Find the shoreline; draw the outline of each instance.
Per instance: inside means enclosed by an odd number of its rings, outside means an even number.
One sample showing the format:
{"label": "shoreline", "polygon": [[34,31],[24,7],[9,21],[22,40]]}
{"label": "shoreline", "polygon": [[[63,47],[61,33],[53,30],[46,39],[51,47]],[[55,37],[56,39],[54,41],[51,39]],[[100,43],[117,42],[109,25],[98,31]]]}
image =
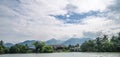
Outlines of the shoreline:
{"label": "shoreline", "polygon": [[51,53],[12,53],[0,54],[1,55],[6,55],[9,54],[7,55],[18,54],[53,54],[58,53],[56,54],[63,53],[120,53],[120,52],[55,52]]}

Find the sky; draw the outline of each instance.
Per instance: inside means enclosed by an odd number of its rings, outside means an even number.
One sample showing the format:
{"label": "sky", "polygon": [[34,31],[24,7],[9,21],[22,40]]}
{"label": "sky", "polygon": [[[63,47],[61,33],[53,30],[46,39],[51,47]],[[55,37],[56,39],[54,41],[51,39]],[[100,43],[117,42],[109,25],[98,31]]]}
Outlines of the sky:
{"label": "sky", "polygon": [[50,39],[53,38],[61,40],[65,40],[71,38],[95,38],[104,34],[111,35],[113,35],[119,32],[120,32],[120,8],[119,3],[120,5],[120,0],[0,0],[0,40],[2,40],[6,42],[10,42],[14,43],[19,42],[26,40],[36,40],[45,41]]}

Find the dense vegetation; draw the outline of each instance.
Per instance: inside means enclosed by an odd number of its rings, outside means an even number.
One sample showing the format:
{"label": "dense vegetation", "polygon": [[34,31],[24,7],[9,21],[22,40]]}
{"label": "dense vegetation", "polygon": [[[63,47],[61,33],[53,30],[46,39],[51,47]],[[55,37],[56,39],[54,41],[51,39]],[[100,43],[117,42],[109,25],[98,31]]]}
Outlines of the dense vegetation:
{"label": "dense vegetation", "polygon": [[36,42],[32,44],[35,46],[35,49],[33,49],[29,48],[27,44],[25,45],[23,45],[17,44],[9,48],[6,47],[2,44],[4,44],[3,41],[0,41],[0,54],[9,53],[34,53],[32,52],[37,53],[49,53],[53,52],[53,48],[50,46],[44,44],[46,43],[42,42]]}
{"label": "dense vegetation", "polygon": [[97,37],[97,38],[92,40],[86,41],[84,43],[80,45],[79,44],[66,46],[58,46],[57,44],[57,47],[52,45],[50,46],[51,45],[47,45],[43,42],[38,42],[38,41],[34,43],[33,44],[35,48],[29,48],[27,44],[25,45],[15,44],[14,46],[10,47],[9,48],[4,46],[4,43],[1,39],[0,44],[0,54],[11,53],[45,53],[60,52],[81,52],[79,51],[84,52],[120,52],[120,34],[119,32],[118,36],[113,36],[110,38],[106,35],[105,35],[102,37]]}
{"label": "dense vegetation", "polygon": [[4,41],[0,41],[0,54],[6,53],[5,52],[6,48],[4,47],[3,42]]}
{"label": "dense vegetation", "polygon": [[34,43],[35,47],[35,52],[38,53],[49,53],[53,52],[53,48],[50,46],[44,44],[46,43],[42,42],[36,42]]}
{"label": "dense vegetation", "polygon": [[105,35],[101,38],[99,37],[94,40],[85,41],[81,46],[81,51],[88,52],[120,52],[120,34],[119,32],[118,36],[112,36],[112,38],[108,38],[108,37],[109,36]]}

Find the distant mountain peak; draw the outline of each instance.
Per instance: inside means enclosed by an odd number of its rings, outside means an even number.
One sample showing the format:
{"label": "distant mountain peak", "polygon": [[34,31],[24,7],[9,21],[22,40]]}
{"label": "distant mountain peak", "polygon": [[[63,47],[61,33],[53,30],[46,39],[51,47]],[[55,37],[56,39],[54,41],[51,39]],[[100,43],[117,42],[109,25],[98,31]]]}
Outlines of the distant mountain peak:
{"label": "distant mountain peak", "polygon": [[18,44],[25,45],[27,44],[30,48],[34,48],[33,42],[34,43],[37,41],[35,40],[26,40],[26,41],[18,43]]}
{"label": "distant mountain peak", "polygon": [[54,38],[51,39],[47,41],[46,42],[47,45],[54,45],[61,44],[63,42],[60,40],[58,40]]}
{"label": "distant mountain peak", "polygon": [[70,45],[81,44],[86,41],[91,39],[89,38],[71,38],[67,40],[63,43],[61,44],[66,45]]}
{"label": "distant mountain peak", "polygon": [[4,46],[9,48],[10,47],[14,45],[13,43],[5,43]]}
{"label": "distant mountain peak", "polygon": [[53,38],[51,39],[47,40],[49,41],[57,41],[57,39]]}

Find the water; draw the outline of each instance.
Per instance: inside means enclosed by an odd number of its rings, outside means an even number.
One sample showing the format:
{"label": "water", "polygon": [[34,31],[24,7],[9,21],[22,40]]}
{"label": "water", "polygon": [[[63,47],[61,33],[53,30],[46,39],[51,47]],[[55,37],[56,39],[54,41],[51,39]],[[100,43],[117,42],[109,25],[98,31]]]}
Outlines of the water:
{"label": "water", "polygon": [[105,53],[97,53],[93,52],[95,53],[89,52],[90,53],[84,52],[77,52],[79,53],[75,52],[71,52],[73,53],[40,53],[34,54],[36,53],[26,54],[6,54],[0,55],[0,57],[120,57],[120,53],[107,53],[109,52]]}

